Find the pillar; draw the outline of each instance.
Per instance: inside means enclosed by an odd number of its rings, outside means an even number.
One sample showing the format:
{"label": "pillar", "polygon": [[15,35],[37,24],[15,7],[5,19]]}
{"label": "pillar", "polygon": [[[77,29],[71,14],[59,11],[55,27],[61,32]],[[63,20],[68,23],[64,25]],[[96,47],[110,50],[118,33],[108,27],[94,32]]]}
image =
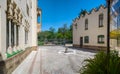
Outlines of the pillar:
{"label": "pillar", "polygon": [[14,24],[14,46],[13,51],[16,51],[17,50],[16,45],[17,41],[16,43],[17,39],[16,41],[17,37],[16,32],[17,34],[16,29],[16,24]]}
{"label": "pillar", "polygon": [[9,46],[11,46],[11,20],[9,20]]}
{"label": "pillar", "polygon": [[9,46],[7,51],[8,53],[12,53],[11,40],[11,20],[9,20]]}

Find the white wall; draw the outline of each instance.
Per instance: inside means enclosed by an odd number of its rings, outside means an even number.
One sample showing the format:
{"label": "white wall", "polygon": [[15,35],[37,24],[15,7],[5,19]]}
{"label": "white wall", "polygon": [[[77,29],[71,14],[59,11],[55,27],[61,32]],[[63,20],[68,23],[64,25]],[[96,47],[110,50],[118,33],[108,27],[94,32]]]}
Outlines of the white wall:
{"label": "white wall", "polygon": [[32,30],[31,31],[32,33],[31,37],[32,35],[31,40],[32,40],[31,43],[32,46],[37,46],[37,0],[32,0],[32,7],[33,5],[32,10],[32,19],[31,23],[32,22],[31,28]]}
{"label": "white wall", "polygon": [[0,6],[0,55],[1,53],[1,4]]}
{"label": "white wall", "polygon": [[[99,46],[106,46],[107,42],[106,44],[107,37],[106,39],[107,29],[107,8],[105,9],[101,7],[99,10],[100,11],[95,12],[94,9],[91,14],[88,15],[87,13],[84,17],[81,17],[74,22],[73,25],[73,44],[75,44],[79,45],[80,43],[80,37],[83,37],[83,45]],[[104,27],[99,28],[99,14],[100,14],[103,13],[104,15],[104,19],[103,23]],[[106,43],[102,44],[98,44],[98,37],[97,39],[98,35],[104,35],[105,37],[104,42]],[[84,43],[84,36],[89,36],[89,43]],[[88,20],[88,30],[85,30],[85,21],[86,17]],[[76,31],[74,24],[77,23],[78,25],[77,29]]]}
{"label": "white wall", "polygon": [[1,40],[0,41],[1,42],[0,45],[0,49],[2,53],[3,59],[6,59],[5,52],[6,54],[6,7],[7,9],[6,4],[6,0],[2,0],[4,1],[0,1],[1,11],[1,16],[0,20],[1,18],[0,24],[1,22],[0,29],[1,27],[0,32],[1,33],[0,36]]}

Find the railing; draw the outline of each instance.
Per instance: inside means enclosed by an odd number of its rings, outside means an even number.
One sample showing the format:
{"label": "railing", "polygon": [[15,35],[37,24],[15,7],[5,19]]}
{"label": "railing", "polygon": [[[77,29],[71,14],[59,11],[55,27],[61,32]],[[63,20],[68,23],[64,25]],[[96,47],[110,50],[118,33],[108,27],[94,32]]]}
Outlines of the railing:
{"label": "railing", "polygon": [[38,41],[38,44],[39,46],[41,42],[42,44],[41,45],[59,45],[72,44],[72,40],[60,39],[46,39],[43,41]]}

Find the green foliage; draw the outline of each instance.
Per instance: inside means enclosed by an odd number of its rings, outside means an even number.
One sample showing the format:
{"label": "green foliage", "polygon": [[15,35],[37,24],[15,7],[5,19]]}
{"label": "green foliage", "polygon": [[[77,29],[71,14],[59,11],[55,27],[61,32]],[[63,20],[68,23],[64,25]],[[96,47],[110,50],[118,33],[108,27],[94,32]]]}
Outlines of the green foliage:
{"label": "green foliage", "polygon": [[56,39],[61,39],[72,40],[72,25],[69,26],[71,27],[67,27],[67,24],[65,24],[61,27],[57,29],[59,30],[55,31],[56,30],[52,27],[49,27],[51,28],[47,31],[40,32],[38,35],[38,45],[44,44],[40,42],[44,42],[45,40]]}
{"label": "green foliage", "polygon": [[56,35],[58,39],[63,39],[64,38],[62,34],[63,33],[57,33]]}
{"label": "green foliage", "polygon": [[67,24],[64,24],[63,27],[59,28],[58,27],[57,38],[59,39],[63,39],[72,40],[72,26],[71,24],[69,28],[68,29]]}
{"label": "green foliage", "polygon": [[43,41],[38,41],[38,45],[40,46],[45,44],[44,43]]}
{"label": "green foliage", "polygon": [[[120,67],[120,57],[118,56],[118,52],[116,51],[111,51],[110,56],[109,54],[109,59],[108,59],[108,55],[104,52],[100,52],[95,55],[94,59],[87,59],[84,61],[88,63],[87,64],[81,68],[80,73],[81,74],[106,74],[108,71],[108,74],[120,74],[120,69],[119,71]],[[107,64],[107,60],[110,60],[109,61]],[[108,66],[106,65],[108,64]]]}

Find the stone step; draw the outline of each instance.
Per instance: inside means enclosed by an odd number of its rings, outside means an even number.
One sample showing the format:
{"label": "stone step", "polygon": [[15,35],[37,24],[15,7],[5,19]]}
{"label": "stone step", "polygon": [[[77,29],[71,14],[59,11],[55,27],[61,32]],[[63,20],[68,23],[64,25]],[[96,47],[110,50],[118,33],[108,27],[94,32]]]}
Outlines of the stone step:
{"label": "stone step", "polygon": [[36,58],[35,56],[33,63],[35,64],[31,65],[31,72],[29,73],[34,74],[41,74],[40,72],[41,68],[40,70],[41,66],[40,68],[41,64],[40,66],[41,62],[40,64],[41,60],[40,62],[41,55],[40,52],[42,51],[38,50],[37,49]]}
{"label": "stone step", "polygon": [[14,74],[29,74],[29,71],[34,59],[36,55],[37,51],[32,51],[22,63],[11,73]]}

